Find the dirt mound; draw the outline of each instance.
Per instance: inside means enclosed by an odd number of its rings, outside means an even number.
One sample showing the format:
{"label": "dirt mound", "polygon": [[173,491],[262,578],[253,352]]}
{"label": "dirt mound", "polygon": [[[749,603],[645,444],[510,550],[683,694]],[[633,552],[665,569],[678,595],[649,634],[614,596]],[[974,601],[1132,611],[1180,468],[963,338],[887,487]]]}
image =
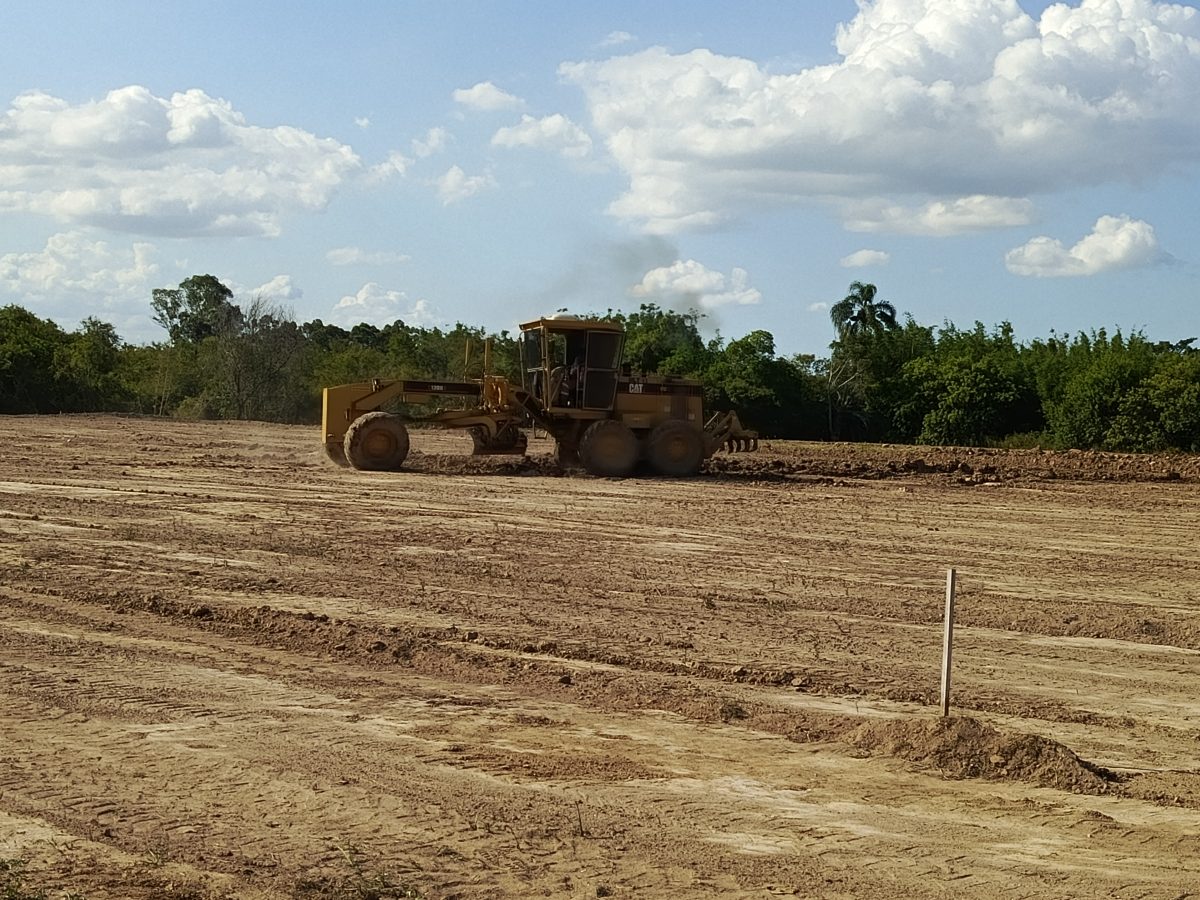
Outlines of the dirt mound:
{"label": "dirt mound", "polygon": [[460,455],[445,453],[423,453],[414,451],[406,461],[404,469],[427,474],[448,475],[559,476],[565,475],[565,470],[551,457],[540,455],[519,456],[511,455]]}
{"label": "dirt mound", "polygon": [[842,741],[870,754],[886,754],[938,770],[943,774],[955,778],[980,777],[995,780],[1014,779],[1076,793],[1095,794],[1106,793],[1115,779],[1112,774],[1081,759],[1066,747],[1048,738],[1025,734],[1005,734],[973,718],[956,717],[931,720],[892,720],[864,723],[843,736]]}
{"label": "dirt mound", "polygon": [[1193,481],[1200,477],[1200,456],[1193,454],[1128,454],[1093,451],[984,448],[774,441],[763,441],[757,454],[718,454],[705,463],[705,471],[714,475],[768,480],[827,479],[883,479],[917,477],[940,478],[967,485],[1032,479],[1045,480],[1144,482]]}

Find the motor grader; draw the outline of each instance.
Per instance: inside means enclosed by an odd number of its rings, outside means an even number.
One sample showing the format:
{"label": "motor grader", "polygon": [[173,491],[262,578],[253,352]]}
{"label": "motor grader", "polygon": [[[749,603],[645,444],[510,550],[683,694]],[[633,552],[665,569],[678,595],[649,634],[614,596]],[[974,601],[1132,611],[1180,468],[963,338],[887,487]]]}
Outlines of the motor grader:
{"label": "motor grader", "polygon": [[[480,379],[463,382],[419,380],[376,380],[325,388],[323,395],[323,434],[326,454],[337,463],[364,470],[399,470],[410,448],[406,423],[424,423],[469,431],[477,454],[525,454],[527,446],[526,428],[538,427],[554,438],[560,463],[581,466],[592,475],[626,477],[642,460],[657,474],[679,477],[697,474],[703,461],[719,450],[757,450],[757,433],[743,428],[735,412],[718,413],[704,419],[701,383],[692,378],[634,373],[622,361],[625,329],[617,322],[556,314],[521,324],[519,344],[523,382],[518,386],[502,376],[486,374]],[[460,398],[461,408],[441,408],[426,415],[404,415],[380,409],[391,404],[423,404],[451,397]],[[485,374],[491,366],[485,350]]]}

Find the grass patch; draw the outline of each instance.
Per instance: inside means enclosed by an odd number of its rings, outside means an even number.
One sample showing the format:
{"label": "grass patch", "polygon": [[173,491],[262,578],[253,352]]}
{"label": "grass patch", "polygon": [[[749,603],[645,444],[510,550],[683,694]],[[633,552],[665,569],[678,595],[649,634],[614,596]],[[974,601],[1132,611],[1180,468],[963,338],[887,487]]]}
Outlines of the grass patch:
{"label": "grass patch", "polygon": [[304,879],[297,886],[297,896],[314,900],[423,900],[424,895],[413,886],[394,880],[392,875],[369,866],[358,848],[338,846],[344,860],[346,871],[335,875]]}

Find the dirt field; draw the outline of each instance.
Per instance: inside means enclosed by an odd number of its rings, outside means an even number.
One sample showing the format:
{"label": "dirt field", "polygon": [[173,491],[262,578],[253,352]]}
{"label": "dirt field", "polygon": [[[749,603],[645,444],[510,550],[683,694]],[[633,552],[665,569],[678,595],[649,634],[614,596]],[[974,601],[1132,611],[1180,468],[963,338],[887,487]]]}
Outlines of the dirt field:
{"label": "dirt field", "polygon": [[[316,428],[66,416],[5,419],[0,504],[0,896],[61,898],[726,897],[1181,898],[1200,894],[1200,458],[768,443],[759,454],[716,459],[698,480],[600,479],[560,471],[536,441],[529,459],[456,457],[470,445],[456,433],[416,433],[409,472],[377,475],[333,468],[318,452]],[[945,568],[960,571],[953,718],[941,719],[937,706]]]}

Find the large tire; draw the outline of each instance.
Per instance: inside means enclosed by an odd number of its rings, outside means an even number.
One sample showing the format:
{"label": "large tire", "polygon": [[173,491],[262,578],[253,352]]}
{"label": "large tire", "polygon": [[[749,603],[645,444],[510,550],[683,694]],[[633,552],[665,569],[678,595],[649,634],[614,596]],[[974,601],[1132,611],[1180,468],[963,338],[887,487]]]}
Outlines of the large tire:
{"label": "large tire", "polygon": [[662,422],[651,431],[646,443],[646,455],[653,469],[660,474],[671,477],[684,477],[694,475],[699,471],[704,455],[704,443],[702,433],[688,422],[676,419]]}
{"label": "large tire", "polygon": [[638,460],[640,448],[637,439],[631,430],[620,421],[608,419],[595,422],[584,432],[579,445],[579,457],[584,467],[590,474],[609,477],[623,477],[631,473]]}
{"label": "large tire", "polygon": [[400,468],[407,456],[409,448],[409,438],[406,427],[399,417],[386,412],[376,411],[365,414],[354,421],[347,430],[344,440],[345,457],[354,469],[376,471],[394,471]]}

